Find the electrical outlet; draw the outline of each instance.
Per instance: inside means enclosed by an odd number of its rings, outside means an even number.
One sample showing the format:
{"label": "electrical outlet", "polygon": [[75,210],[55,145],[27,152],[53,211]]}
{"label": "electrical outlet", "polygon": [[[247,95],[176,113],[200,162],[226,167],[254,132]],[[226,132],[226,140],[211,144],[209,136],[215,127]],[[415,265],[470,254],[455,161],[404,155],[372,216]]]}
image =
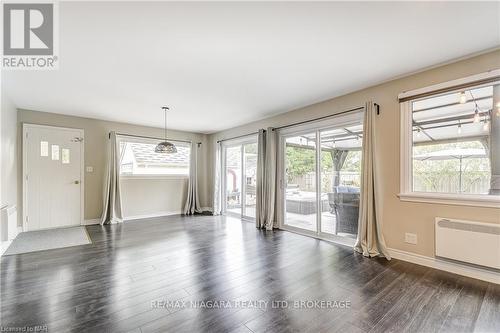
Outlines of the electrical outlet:
{"label": "electrical outlet", "polygon": [[87,174],[88,173],[92,173],[94,170],[92,166],[87,166],[86,169]]}
{"label": "electrical outlet", "polygon": [[409,233],[405,233],[405,242],[407,243],[416,245],[417,243],[417,234]]}

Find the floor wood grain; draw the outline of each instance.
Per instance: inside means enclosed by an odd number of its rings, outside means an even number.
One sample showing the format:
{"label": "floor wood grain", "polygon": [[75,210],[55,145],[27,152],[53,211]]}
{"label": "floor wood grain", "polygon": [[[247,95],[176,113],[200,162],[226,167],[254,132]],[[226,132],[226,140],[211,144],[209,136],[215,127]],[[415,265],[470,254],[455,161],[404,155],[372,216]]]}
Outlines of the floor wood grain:
{"label": "floor wood grain", "polygon": [[[1,297],[1,327],[45,326],[51,332],[301,332],[500,332],[500,286],[396,260],[366,259],[346,247],[283,231],[268,232],[255,229],[254,224],[229,217],[196,216],[192,217],[173,216],[129,222],[119,225],[86,227],[94,243],[89,245],[2,257],[0,277]],[[325,301],[322,305],[313,301]]]}

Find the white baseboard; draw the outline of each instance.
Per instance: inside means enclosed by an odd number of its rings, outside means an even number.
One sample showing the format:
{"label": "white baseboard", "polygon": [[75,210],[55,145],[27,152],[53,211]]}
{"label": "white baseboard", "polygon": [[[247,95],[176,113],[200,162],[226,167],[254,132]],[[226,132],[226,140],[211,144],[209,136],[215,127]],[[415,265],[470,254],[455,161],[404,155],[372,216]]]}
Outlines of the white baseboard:
{"label": "white baseboard", "polygon": [[93,225],[100,224],[100,219],[98,218],[96,219],[92,219],[84,220],[83,224],[81,225]]}
{"label": "white baseboard", "polygon": [[124,221],[128,221],[133,220],[151,218],[160,217],[174,215],[179,215],[183,213],[179,210],[180,211],[173,211],[167,212],[167,211],[148,214],[139,215],[131,216],[124,217]]}
{"label": "white baseboard", "polygon": [[441,270],[464,276],[473,278],[493,283],[500,284],[500,272],[496,271],[460,263],[437,258],[429,257],[396,249],[389,248],[389,253],[393,258]]}

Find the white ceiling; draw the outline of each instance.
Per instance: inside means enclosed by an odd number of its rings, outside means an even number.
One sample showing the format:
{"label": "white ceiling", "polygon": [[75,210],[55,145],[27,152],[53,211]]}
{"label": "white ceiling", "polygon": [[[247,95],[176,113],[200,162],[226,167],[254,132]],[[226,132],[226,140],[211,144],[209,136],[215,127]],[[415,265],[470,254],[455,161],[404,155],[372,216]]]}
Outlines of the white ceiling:
{"label": "white ceiling", "polygon": [[445,61],[500,45],[500,3],[445,2],[391,3],[233,3],[89,2],[85,3],[63,2],[60,6],[60,68],[56,71],[31,71],[3,72],[3,83],[8,94],[19,108],[59,113],[161,127],[163,123],[162,105],[168,105],[174,110],[169,116],[169,128],[208,133],[225,129],[284,112],[353,91]]}

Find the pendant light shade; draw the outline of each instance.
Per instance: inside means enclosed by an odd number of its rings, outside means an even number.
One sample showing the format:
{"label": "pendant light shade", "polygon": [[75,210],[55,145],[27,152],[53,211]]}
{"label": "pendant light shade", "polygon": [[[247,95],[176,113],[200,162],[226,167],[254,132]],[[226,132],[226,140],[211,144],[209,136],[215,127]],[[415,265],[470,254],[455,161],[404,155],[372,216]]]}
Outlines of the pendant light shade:
{"label": "pendant light shade", "polygon": [[164,137],[165,141],[159,143],[155,148],[155,152],[157,153],[161,153],[170,154],[177,153],[177,149],[175,145],[172,143],[167,141],[167,113],[169,109],[169,108],[165,106],[161,108],[164,110],[164,118],[165,122],[164,133]]}
{"label": "pendant light shade", "polygon": [[173,143],[166,141],[159,143],[155,148],[155,152],[158,153],[166,153],[168,154],[177,153],[177,149],[175,145]]}

